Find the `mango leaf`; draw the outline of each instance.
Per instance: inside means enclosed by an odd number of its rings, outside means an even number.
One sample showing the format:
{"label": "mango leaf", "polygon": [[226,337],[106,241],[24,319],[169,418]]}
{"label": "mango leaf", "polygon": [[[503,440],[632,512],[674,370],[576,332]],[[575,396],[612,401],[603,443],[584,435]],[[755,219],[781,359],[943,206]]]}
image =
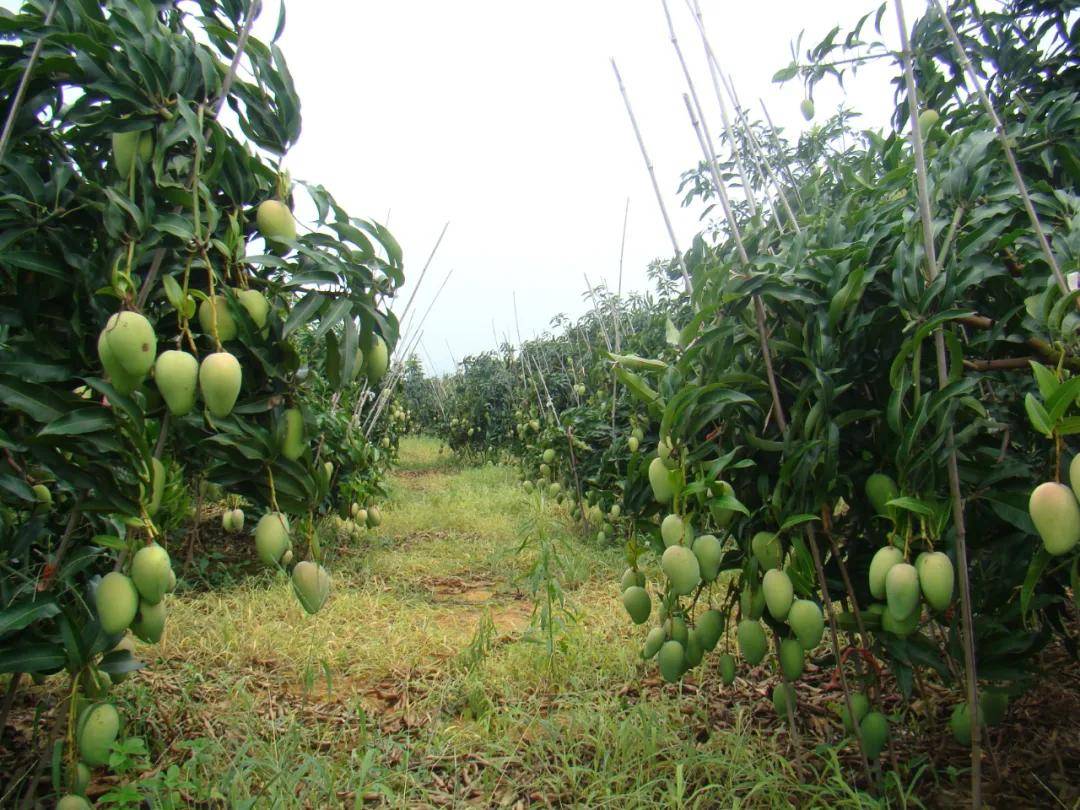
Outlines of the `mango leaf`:
{"label": "mango leaf", "polygon": [[889,500],[885,505],[902,509],[924,516],[931,516],[933,513],[933,507],[926,503],[913,497],[906,496],[902,496],[897,498]]}
{"label": "mango leaf", "polygon": [[66,664],[67,658],[63,647],[57,644],[49,643],[35,643],[33,644],[19,644],[12,648],[0,649],[0,673],[13,673],[18,672],[27,673],[46,672],[60,669]]}
{"label": "mango leaf", "polygon": [[1035,430],[1049,437],[1053,432],[1053,428],[1049,415],[1043,405],[1033,394],[1029,392],[1025,395],[1024,404],[1030,422]]}
{"label": "mango leaf", "polygon": [[25,601],[0,611],[0,638],[14,631],[21,630],[37,621],[50,618],[58,614],[60,610],[55,601],[51,599],[36,601]]}
{"label": "mango leaf", "polygon": [[805,514],[798,514],[787,518],[781,525],[780,530],[782,532],[794,527],[811,521],[820,520],[820,517],[816,515],[803,513]]}

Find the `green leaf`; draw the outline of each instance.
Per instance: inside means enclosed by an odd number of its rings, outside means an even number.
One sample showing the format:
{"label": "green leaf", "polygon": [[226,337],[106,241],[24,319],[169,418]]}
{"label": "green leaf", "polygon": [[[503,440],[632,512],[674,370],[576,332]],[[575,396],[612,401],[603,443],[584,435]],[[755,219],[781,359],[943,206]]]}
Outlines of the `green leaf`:
{"label": "green leaf", "polygon": [[1048,401],[1058,388],[1060,384],[1055,374],[1045,366],[1035,361],[1029,361],[1042,399]]}
{"label": "green leaf", "polygon": [[1049,437],[1053,432],[1053,428],[1049,415],[1042,404],[1030,391],[1025,397],[1024,403],[1028,418],[1035,430]]}
{"label": "green leaf", "polygon": [[0,611],[0,638],[12,632],[21,630],[37,621],[50,618],[58,614],[60,610],[55,601],[50,598],[42,601],[25,601]]}
{"label": "green leaf", "polygon": [[658,372],[663,372],[668,369],[668,365],[662,361],[645,358],[634,355],[623,355],[607,353],[607,357],[614,361],[619,365],[628,369],[643,370]]}
{"label": "green leaf", "polygon": [[1020,600],[1021,612],[1027,614],[1036,585],[1043,572],[1051,560],[1051,556],[1044,546],[1040,543],[1037,551],[1030,564],[1021,589]]}
{"label": "green leaf", "polygon": [[282,336],[287,337],[314,318],[326,301],[326,297],[322,294],[317,292],[310,292],[293,307],[288,316],[282,331]]}
{"label": "green leaf", "polygon": [[89,407],[72,411],[50,422],[38,433],[39,437],[49,436],[78,435],[114,429],[115,423],[112,415],[109,410],[99,407]]}
{"label": "green leaf", "polygon": [[63,667],[67,660],[64,650],[60,645],[49,643],[34,643],[30,644],[19,644],[13,648],[0,650],[0,673],[13,673],[17,672],[30,673],[54,671]]}
{"label": "green leaf", "polygon": [[805,514],[798,514],[787,518],[780,527],[780,531],[782,532],[794,527],[811,521],[820,520],[820,517],[812,514],[803,513]]}
{"label": "green leaf", "polygon": [[889,500],[885,505],[903,509],[923,516],[931,516],[934,511],[932,506],[916,498],[907,496],[903,496]]}

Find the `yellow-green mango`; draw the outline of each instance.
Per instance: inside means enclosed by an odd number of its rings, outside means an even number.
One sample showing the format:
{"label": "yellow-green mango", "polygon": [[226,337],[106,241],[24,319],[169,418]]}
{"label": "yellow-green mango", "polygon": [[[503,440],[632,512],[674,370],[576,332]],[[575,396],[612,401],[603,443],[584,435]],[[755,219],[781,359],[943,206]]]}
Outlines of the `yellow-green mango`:
{"label": "yellow-green mango", "polygon": [[306,446],[304,439],[304,421],[302,412],[297,408],[290,408],[285,410],[283,417],[283,426],[281,448],[282,455],[287,459],[295,461],[300,458]]}
{"label": "yellow-green mango", "polygon": [[120,732],[120,715],[111,703],[103,702],[89,706],[84,710],[78,722],[77,745],[81,760],[91,767],[98,767],[108,764],[111,747]]}
{"label": "yellow-green mango", "polygon": [[152,604],[145,601],[140,601],[137,615],[135,620],[132,624],[132,632],[141,640],[146,643],[155,644],[162,638],[166,617],[165,601]]}
{"label": "yellow-green mango", "polygon": [[794,594],[793,585],[787,573],[777,568],[773,568],[766,571],[762,585],[762,590],[764,594],[766,605],[771,615],[778,621],[783,621],[787,616],[793,601]]}
{"label": "yellow-green mango", "polygon": [[685,535],[685,527],[684,522],[681,517],[675,514],[669,514],[663,520],[661,524],[661,534],[665,547],[669,547],[680,544],[683,540]]}
{"label": "yellow-green mango", "polygon": [[106,574],[102,579],[95,592],[95,603],[102,629],[108,636],[120,633],[130,626],[137,612],[139,597],[135,586],[130,578],[119,572],[114,571]]}
{"label": "yellow-green mango", "polygon": [[887,610],[897,622],[902,622],[907,619],[918,610],[920,590],[918,574],[915,567],[905,562],[901,562],[891,567],[886,576],[885,586],[887,603]]}
{"label": "yellow-green mango", "polygon": [[[735,515],[735,510],[714,506],[710,506],[710,511],[718,529],[723,529],[728,527],[732,521]],[[734,490],[731,484],[722,480],[715,482],[712,488],[712,494],[715,497],[726,496],[734,496]]]}
{"label": "yellow-green mango", "polygon": [[279,512],[269,512],[261,517],[256,526],[255,533],[255,542],[257,554],[260,560],[266,564],[273,566],[278,564],[285,552],[291,544],[289,523],[287,517]]}
{"label": "yellow-green mango", "polygon": [[330,587],[330,578],[328,572],[319,564],[309,561],[302,561],[295,566],[292,575],[292,583],[299,600],[306,611],[310,614],[315,614],[321,609],[329,595]]}
{"label": "yellow-green mango", "polygon": [[664,553],[661,560],[661,568],[670,581],[672,592],[678,595],[689,595],[697,588],[701,580],[700,566],[696,557],[690,549],[683,546],[670,546]]}
{"label": "yellow-green mango", "polygon": [[269,300],[259,291],[252,289],[236,290],[237,301],[244,309],[259,330],[264,332],[270,308]]}
{"label": "yellow-green mango", "polygon": [[168,590],[171,565],[169,554],[160,544],[152,543],[139,549],[132,558],[131,571],[131,578],[143,601],[150,604],[158,604]]}
{"label": "yellow-green mango", "polygon": [[875,599],[884,599],[886,592],[886,576],[892,567],[904,561],[903,553],[894,546],[889,545],[883,547],[877,551],[871,561],[868,575],[870,592]]}
{"label": "yellow-green mango", "polygon": [[109,318],[103,330],[108,347],[114,359],[127,375],[141,379],[149,372],[155,361],[157,344],[156,335],[149,321],[142,315],[132,311],[123,311],[114,314]]}
{"label": "yellow-green mango", "polygon": [[98,354],[104,370],[111,384],[120,394],[129,395],[137,389],[142,380],[141,376],[132,375],[126,372],[116,359],[108,343],[105,330],[100,333],[97,345]]}
{"label": "yellow-green mango", "polygon": [[169,350],[164,352],[157,358],[154,375],[155,382],[170,413],[174,416],[183,416],[190,412],[195,406],[199,366],[198,360],[188,352],[176,350]]}
{"label": "yellow-green mango", "polygon": [[1072,490],[1058,483],[1049,482],[1038,485],[1032,493],[1029,500],[1029,510],[1032,521],[1041,537],[1045,548],[1052,555],[1063,555],[1071,551],[1080,541],[1080,507]]}
{"label": "yellow-green mango", "polygon": [[779,567],[782,559],[782,547],[779,539],[774,533],[761,531],[755,534],[751,541],[751,549],[761,568],[767,570]]}
{"label": "yellow-green mango", "polygon": [[542,455],[543,461],[549,465],[554,462],[555,458],[555,451],[549,448],[544,451]]}
{"label": "yellow-green mango", "polygon": [[751,666],[755,666],[763,660],[767,649],[767,643],[765,633],[759,621],[744,618],[737,626],[737,639],[741,655]]}
{"label": "yellow-green mango", "polygon": [[779,652],[779,659],[782,673],[784,678],[789,681],[797,680],[802,675],[804,668],[804,651],[802,646],[797,640],[788,638],[781,641]]}
{"label": "yellow-green mango", "polygon": [[226,417],[232,410],[239,395],[242,383],[242,370],[240,364],[232,354],[227,352],[216,352],[205,357],[200,365],[199,374],[199,382],[203,400],[211,414],[217,418]]}
{"label": "yellow-green mango", "polygon": [[723,556],[723,548],[721,543],[714,535],[707,534],[697,537],[693,542],[692,549],[699,562],[702,579],[707,583],[713,582],[718,576]]}
{"label": "yellow-green mango", "polygon": [[33,510],[34,514],[46,514],[51,510],[53,503],[53,497],[50,489],[44,484],[39,483],[32,486],[31,488],[36,500],[36,504]]}
{"label": "yellow-green mango", "polygon": [[388,369],[389,361],[389,354],[387,346],[381,336],[373,335],[372,342],[366,354],[366,376],[370,385],[375,386],[380,382]]}
{"label": "yellow-green mango", "polygon": [[256,213],[256,225],[261,235],[269,242],[277,242],[284,239],[295,240],[297,236],[297,228],[295,219],[290,209],[282,202],[278,200],[265,200],[258,207]]}
{"label": "yellow-green mango", "polygon": [[366,523],[369,528],[375,528],[381,525],[381,511],[378,506],[372,505],[367,511]]}
{"label": "yellow-green mango", "polygon": [[152,156],[153,150],[153,138],[149,130],[112,133],[112,140],[113,162],[119,175],[125,179],[129,177],[137,162],[144,163],[148,162]]}
{"label": "yellow-green mango", "polygon": [[927,108],[922,111],[918,117],[918,121],[920,132],[923,138],[927,136],[940,119],[940,115],[935,109]]}
{"label": "yellow-green mango", "polygon": [[636,453],[639,448],[639,440],[635,437],[631,437],[628,441],[628,448],[631,453]]}
{"label": "yellow-green mango", "polygon": [[59,799],[56,805],[56,810],[92,810],[92,806],[85,797],[75,794],[68,794]]}
{"label": "yellow-green mango", "polygon": [[149,502],[146,506],[147,513],[151,518],[159,511],[164,494],[164,490],[167,478],[167,473],[164,465],[161,460],[156,457],[151,457],[151,497]]}
{"label": "yellow-green mango", "polygon": [[621,598],[625,609],[635,624],[642,624],[647,621],[651,612],[651,600],[646,590],[639,586],[632,586],[624,591]]}
{"label": "yellow-green mango", "polygon": [[949,557],[941,552],[928,552],[920,555],[916,562],[916,568],[922,593],[927,603],[935,610],[939,612],[944,611],[951,602],[954,590],[955,574],[953,565]]}
{"label": "yellow-green mango", "polygon": [[880,623],[882,629],[904,639],[913,633],[918,628],[920,617],[920,612],[917,608],[906,618],[901,620],[894,617],[893,613],[887,607],[881,613]]}
{"label": "yellow-green mango", "polygon": [[236,322],[229,307],[227,299],[221,295],[216,295],[211,298],[207,298],[200,304],[198,312],[198,320],[203,334],[214,335],[214,318],[216,317],[217,338],[222,342],[227,342],[235,339],[238,332]]}
{"label": "yellow-green mango", "polygon": [[811,121],[815,115],[815,106],[813,100],[805,97],[800,104],[800,110],[802,115],[806,121]]}

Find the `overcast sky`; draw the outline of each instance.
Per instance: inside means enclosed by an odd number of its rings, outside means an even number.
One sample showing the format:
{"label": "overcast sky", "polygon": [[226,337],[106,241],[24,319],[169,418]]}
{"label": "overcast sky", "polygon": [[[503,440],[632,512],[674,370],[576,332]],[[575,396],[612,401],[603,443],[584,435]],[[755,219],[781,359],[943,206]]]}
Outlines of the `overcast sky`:
{"label": "overcast sky", "polygon": [[[617,59],[682,247],[698,232],[698,212],[681,209],[676,191],[680,173],[697,162],[700,152],[681,97],[686,87],[669,39],[660,0],[288,0],[286,30],[281,42],[302,102],[303,133],[285,164],[294,177],[324,183],[353,216],[386,220],[404,248],[409,281],[399,298],[401,309],[445,221],[451,224],[413,307],[422,314],[448,270],[454,273],[424,326],[423,345],[439,373],[452,369],[452,361],[493,346],[493,334],[514,336],[513,296],[516,292],[521,331],[526,338],[544,330],[558,312],[576,316],[586,309],[584,277],[616,287],[624,204],[631,199],[623,276],[624,291],[647,289],[646,268],[651,259],[673,253],[608,60]],[[804,50],[838,23],[845,32],[861,15],[877,8],[876,0],[759,0],[749,3],[700,0],[714,49],[746,104],[764,98],[776,123],[792,133],[806,126],[799,112],[802,84],[772,85],[771,76],[790,61],[791,42],[805,29]],[[864,113],[865,125],[881,126],[892,108],[889,70],[866,70],[848,87],[847,104]],[[684,0],[668,1],[715,133],[721,124],[695,28]],[[819,119],[839,105],[842,95],[833,82],[815,90]],[[257,35],[267,40],[276,22],[280,0],[265,0]],[[892,4],[884,17],[886,41],[896,41]],[[910,20],[925,6],[909,2]]]}

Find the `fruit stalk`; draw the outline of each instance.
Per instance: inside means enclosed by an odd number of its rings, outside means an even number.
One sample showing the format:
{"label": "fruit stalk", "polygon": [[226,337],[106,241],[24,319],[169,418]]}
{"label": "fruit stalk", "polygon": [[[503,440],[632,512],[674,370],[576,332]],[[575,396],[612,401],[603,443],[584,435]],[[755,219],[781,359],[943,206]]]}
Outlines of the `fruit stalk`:
{"label": "fruit stalk", "polygon": [[[968,706],[978,707],[978,697],[974,633],[966,541],[966,526],[961,492],[954,432],[950,424],[946,435],[947,464],[955,537],[958,575],[960,587],[963,631],[962,635],[967,685]],[[918,121],[918,101],[909,38],[902,0],[895,0],[895,6],[901,41],[901,61],[907,94],[911,141],[915,160],[917,187],[927,272],[931,282],[938,274],[925,157],[922,137]],[[981,756],[979,711],[973,711],[971,721],[971,803],[973,808],[981,808]],[[934,333],[939,389],[948,386],[948,367],[943,330],[939,327]]]}

